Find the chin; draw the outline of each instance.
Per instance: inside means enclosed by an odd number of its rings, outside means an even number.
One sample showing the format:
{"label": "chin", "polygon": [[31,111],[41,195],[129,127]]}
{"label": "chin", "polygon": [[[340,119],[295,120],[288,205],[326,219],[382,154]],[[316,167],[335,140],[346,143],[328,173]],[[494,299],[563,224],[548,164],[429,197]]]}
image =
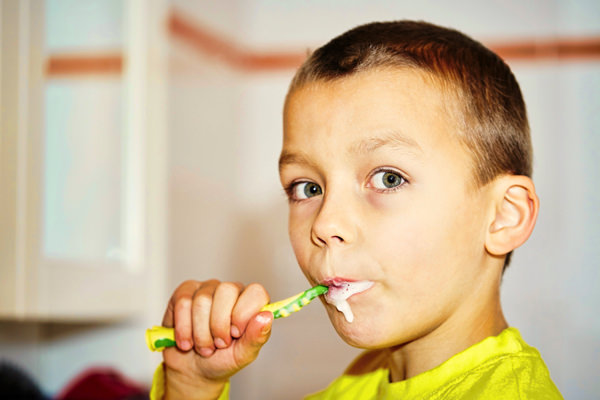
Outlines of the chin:
{"label": "chin", "polygon": [[335,311],[330,311],[329,317],[334,328],[340,337],[349,345],[357,348],[368,349],[374,349],[386,347],[386,340],[382,335],[386,331],[376,327],[382,326],[370,318],[361,317],[360,315],[355,315],[354,321],[350,323],[346,321],[342,313]]}

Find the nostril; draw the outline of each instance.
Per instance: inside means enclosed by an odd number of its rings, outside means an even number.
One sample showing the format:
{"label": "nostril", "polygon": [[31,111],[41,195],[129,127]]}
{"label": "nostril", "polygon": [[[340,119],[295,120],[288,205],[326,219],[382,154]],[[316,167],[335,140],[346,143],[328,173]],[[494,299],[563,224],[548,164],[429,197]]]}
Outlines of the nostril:
{"label": "nostril", "polygon": [[312,232],[311,239],[312,237],[312,242],[319,247],[326,246],[327,244],[326,240],[325,240],[318,235],[314,232]]}
{"label": "nostril", "polygon": [[[316,245],[320,247],[325,246],[329,246],[335,244],[343,244],[347,243],[346,236],[341,234],[332,234],[335,232],[320,232],[316,229],[312,229],[311,236],[312,242]],[[338,231],[334,233],[339,233]]]}

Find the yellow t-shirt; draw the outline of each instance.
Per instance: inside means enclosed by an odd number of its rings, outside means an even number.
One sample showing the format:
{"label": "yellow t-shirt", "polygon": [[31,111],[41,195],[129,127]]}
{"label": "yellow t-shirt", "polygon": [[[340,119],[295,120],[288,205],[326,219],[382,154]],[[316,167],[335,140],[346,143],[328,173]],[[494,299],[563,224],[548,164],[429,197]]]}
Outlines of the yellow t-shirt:
{"label": "yellow t-shirt", "polygon": [[389,382],[389,370],[381,369],[362,375],[343,375],[335,380],[328,388],[318,393],[308,396],[305,400],[396,399],[525,399],[545,400],[564,399],[550,378],[549,372],[538,351],[524,342],[516,328],[508,328],[496,337],[489,337],[451,358],[439,366],[433,369],[406,380],[392,383]]}
{"label": "yellow t-shirt", "polygon": [[[496,337],[489,337],[451,358],[436,368],[406,380],[393,383],[389,383],[389,369],[380,369],[366,374],[356,375],[342,375],[334,381],[323,391],[307,396],[305,400],[315,400],[418,399],[517,399],[554,400],[563,398],[551,379],[547,368],[538,351],[524,342],[516,328],[508,328]],[[161,399],[164,388],[162,364],[155,373],[151,395],[152,400]],[[228,399],[228,385],[218,400]]]}

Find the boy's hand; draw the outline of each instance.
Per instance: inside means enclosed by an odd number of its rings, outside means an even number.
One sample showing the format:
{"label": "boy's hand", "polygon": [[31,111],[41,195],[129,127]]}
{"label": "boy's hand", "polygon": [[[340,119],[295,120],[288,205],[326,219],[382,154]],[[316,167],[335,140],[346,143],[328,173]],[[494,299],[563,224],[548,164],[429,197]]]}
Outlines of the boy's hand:
{"label": "boy's hand", "polygon": [[270,301],[265,288],[258,284],[252,284],[245,287],[239,283],[223,282],[211,280],[206,282],[188,281],[181,284],[172,295],[163,319],[163,326],[174,327],[177,346],[165,349],[164,354],[166,386],[165,390],[166,398],[217,398],[229,377],[253,361],[257,356],[260,349],[269,338],[273,316],[271,312],[260,312],[261,308]]}

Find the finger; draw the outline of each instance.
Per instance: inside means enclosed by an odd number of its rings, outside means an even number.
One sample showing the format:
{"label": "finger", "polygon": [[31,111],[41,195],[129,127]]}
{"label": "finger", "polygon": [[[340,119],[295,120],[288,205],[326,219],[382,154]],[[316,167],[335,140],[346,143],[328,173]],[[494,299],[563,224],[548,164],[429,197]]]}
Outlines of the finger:
{"label": "finger", "polygon": [[256,359],[262,346],[269,340],[273,319],[273,313],[266,311],[257,314],[249,320],[244,335],[235,343],[238,356],[237,361],[242,368]]}
{"label": "finger", "polygon": [[204,283],[194,294],[192,302],[192,323],[194,347],[196,352],[205,357],[209,357],[213,353],[215,349],[210,329],[210,317],[214,294],[219,282],[215,280],[211,280]]}
{"label": "finger", "polygon": [[192,349],[192,334],[191,311],[192,298],[194,293],[202,283],[195,281],[186,281],[176,289],[171,298],[163,319],[163,326],[170,327],[175,326],[175,335],[177,346],[182,350],[186,351]]}
{"label": "finger", "polygon": [[174,323],[174,307],[173,298],[171,297],[168,304],[162,319],[162,326],[169,327],[173,327]]}
{"label": "finger", "polygon": [[230,332],[232,312],[243,286],[239,283],[225,282],[219,285],[216,289],[213,298],[213,302],[210,317],[210,327],[215,347],[220,348],[227,348],[231,343],[231,336]]}
{"label": "finger", "polygon": [[173,293],[170,299],[166,310],[163,316],[162,326],[169,327],[174,327],[174,310],[176,301],[181,297],[190,292],[193,294],[197,288],[201,283],[197,281],[188,280],[180,284]]}
{"label": "finger", "polygon": [[244,334],[248,321],[258,313],[261,308],[269,302],[269,296],[264,287],[259,284],[253,283],[246,287],[239,297],[233,310],[232,317],[232,324],[237,329],[238,337]]}

